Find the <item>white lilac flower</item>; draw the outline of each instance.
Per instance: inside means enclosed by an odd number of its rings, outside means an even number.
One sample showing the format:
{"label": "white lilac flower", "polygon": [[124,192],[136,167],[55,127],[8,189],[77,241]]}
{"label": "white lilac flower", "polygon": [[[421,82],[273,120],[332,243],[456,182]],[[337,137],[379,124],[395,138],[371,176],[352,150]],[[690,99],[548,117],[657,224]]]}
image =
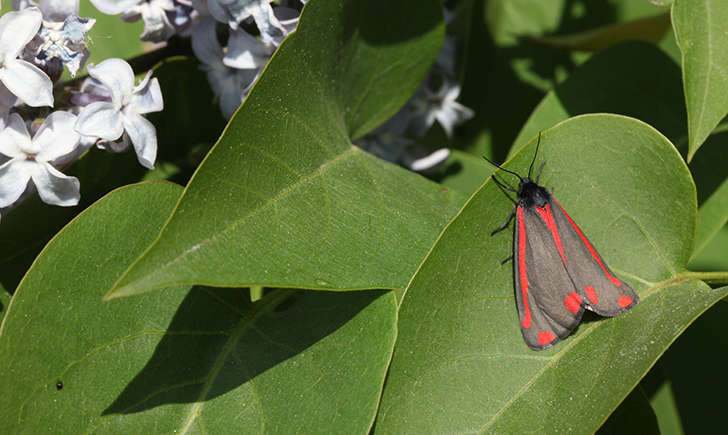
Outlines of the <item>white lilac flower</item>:
{"label": "white lilac flower", "polygon": [[0,18],[0,80],[11,92],[30,106],[53,106],[52,84],[49,78],[41,69],[26,61],[18,58],[18,56],[26,45],[37,33],[40,28],[43,16],[38,8],[29,8],[15,12],[8,12]]}
{"label": "white lilac flower", "polygon": [[286,35],[286,31],[276,16],[270,4],[271,0],[208,0],[207,7],[211,15],[217,20],[227,24],[233,29],[237,29],[240,23],[248,18],[252,18],[261,34],[261,38],[264,42],[278,45]]}
{"label": "white lilac flower", "polygon": [[451,150],[447,148],[441,148],[432,152],[419,147],[411,147],[406,149],[401,159],[402,164],[411,170],[417,172],[431,172],[439,168],[447,159],[451,155]]}
{"label": "white lilac flower", "polygon": [[121,14],[121,20],[128,22],[133,22],[142,19],[144,23],[144,30],[140,38],[141,40],[155,42],[161,42],[165,41],[175,33],[175,29],[170,20],[168,14],[173,14],[177,11],[173,0],[91,0],[94,6],[102,12],[111,15],[116,15]]}
{"label": "white lilac flower", "polygon": [[[284,37],[296,30],[300,17],[299,11],[295,9],[288,7],[280,6],[276,8],[275,7],[274,12],[276,17],[281,24],[284,30]],[[278,45],[280,42],[278,40]]]}
{"label": "white lilac flower", "polygon": [[171,12],[167,12],[168,19],[179,35],[184,36],[190,36],[193,25],[199,18],[200,14],[194,7],[192,0],[174,0],[174,5],[175,9]]}
{"label": "white lilac flower", "polygon": [[82,69],[89,57],[89,51],[86,45],[86,34],[95,23],[95,19],[83,18],[71,15],[67,17],[63,22],[59,23],[44,22],[38,34],[28,45],[25,50],[24,57],[33,61],[37,65],[44,69],[52,77],[60,77],[64,64],[73,78],[78,71]]}
{"label": "white lilac flower", "polygon": [[447,135],[451,136],[455,126],[473,117],[474,112],[456,101],[460,92],[460,87],[456,82],[442,75],[442,81],[439,87],[434,90],[430,89],[430,84],[426,81],[409,103],[412,119],[412,130],[419,135],[423,135],[437,120]]}
{"label": "white lilac flower", "polygon": [[266,43],[241,29],[231,30],[227,49],[222,60],[225,65],[232,68],[241,69],[256,69],[264,67],[274,51],[276,47],[271,43]]}
{"label": "white lilac flower", "polygon": [[95,101],[82,108],[75,127],[77,132],[84,136],[92,136],[107,140],[116,140],[127,134],[134,148],[140,164],[152,170],[156,159],[157,147],[156,131],[153,124],[141,115],[163,110],[163,101],[160,87],[157,78],[151,79],[151,70],[138,85],[134,86],[134,73],[128,63],[121,59],[111,57],[96,66],[88,65],[89,75],[107,88],[110,95],[110,101]]}
{"label": "white lilac flower", "polygon": [[5,128],[8,122],[9,117],[10,109],[14,107],[17,101],[17,97],[8,90],[7,87],[0,83],[0,131]]}
{"label": "white lilac flower", "polygon": [[210,85],[224,115],[229,118],[241,104],[245,96],[260,73],[262,69],[236,69],[226,66],[223,61],[224,54],[215,32],[215,21],[210,17],[203,17],[195,27],[192,36],[192,48],[198,59],[203,63]]}
{"label": "white lilac flower", "polygon": [[0,154],[11,158],[0,167],[0,208],[8,207],[18,200],[32,181],[42,200],[48,204],[64,206],[72,206],[77,204],[80,197],[78,180],[74,177],[66,176],[55,168],[55,164],[74,152],[79,142],[79,136],[73,129],[77,117],[69,112],[57,111],[49,115],[32,138],[31,137],[22,118],[16,113],[10,114],[8,125],[0,134]]}
{"label": "white lilac flower", "polygon": [[96,19],[79,17],[79,0],[41,0],[37,2],[33,0],[13,0],[13,9],[20,10],[31,7],[39,7],[43,17],[42,25],[38,33],[27,45],[23,53],[23,57],[46,71],[54,80],[61,76],[64,64],[72,76],[82,69],[89,56],[89,52],[86,43],[86,34],[94,25]]}
{"label": "white lilac flower", "polygon": [[61,23],[68,17],[74,15],[78,16],[79,8],[79,0],[12,0],[12,8],[15,10],[20,10],[31,7],[38,7],[42,12],[44,21]]}

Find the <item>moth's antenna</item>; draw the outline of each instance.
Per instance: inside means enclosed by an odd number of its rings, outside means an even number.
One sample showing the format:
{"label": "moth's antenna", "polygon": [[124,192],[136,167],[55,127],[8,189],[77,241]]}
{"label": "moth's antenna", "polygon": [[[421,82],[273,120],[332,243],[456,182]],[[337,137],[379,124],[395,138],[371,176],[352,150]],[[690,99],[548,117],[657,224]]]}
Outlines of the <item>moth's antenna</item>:
{"label": "moth's antenna", "polygon": [[493,173],[492,178],[495,183],[509,200],[515,204],[517,204],[517,200],[516,202],[510,195],[508,195],[507,191],[509,191],[517,193],[517,190],[508,186],[504,184],[494,176],[496,175],[494,174]]}
{"label": "moth's antenna", "polygon": [[532,168],[537,156],[540,144],[541,134],[539,131],[537,143],[537,147],[535,152],[531,163],[529,167],[528,176],[529,180],[531,178]]}
{"label": "moth's antenna", "polygon": [[512,174],[516,176],[522,181],[523,179],[518,173],[511,171],[496,164],[485,156],[482,157],[489,163],[495,167],[508,173]]}

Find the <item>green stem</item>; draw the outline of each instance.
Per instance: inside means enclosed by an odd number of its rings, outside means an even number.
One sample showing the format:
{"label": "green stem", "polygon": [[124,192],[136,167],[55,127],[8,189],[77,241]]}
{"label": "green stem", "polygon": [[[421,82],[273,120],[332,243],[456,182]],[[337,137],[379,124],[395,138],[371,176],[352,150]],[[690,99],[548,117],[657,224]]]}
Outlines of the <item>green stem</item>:
{"label": "green stem", "polygon": [[681,278],[694,279],[698,279],[710,284],[724,285],[728,285],[728,271],[723,271],[719,272],[687,272],[680,275]]}
{"label": "green stem", "polygon": [[263,286],[251,286],[250,289],[250,296],[251,302],[255,302],[261,299],[262,299],[263,293]]}

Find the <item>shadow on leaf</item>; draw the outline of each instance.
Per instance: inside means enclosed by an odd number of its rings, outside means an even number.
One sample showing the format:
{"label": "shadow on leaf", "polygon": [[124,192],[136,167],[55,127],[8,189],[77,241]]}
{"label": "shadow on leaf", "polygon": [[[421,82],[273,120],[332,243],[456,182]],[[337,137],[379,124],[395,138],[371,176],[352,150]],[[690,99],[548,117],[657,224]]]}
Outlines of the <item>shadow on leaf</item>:
{"label": "shadow on leaf", "polygon": [[[271,294],[252,304],[245,289],[195,287],[181,304],[164,336],[146,365],[127,386],[118,398],[104,410],[103,415],[122,413],[134,413],[172,403],[196,403],[216,398],[242,386],[268,370],[289,359],[303,357],[303,352],[336,331],[387,291],[332,292],[279,290],[289,295],[283,299]],[[310,356],[306,356],[305,362],[311,362]],[[280,379],[284,383],[295,379]]]}

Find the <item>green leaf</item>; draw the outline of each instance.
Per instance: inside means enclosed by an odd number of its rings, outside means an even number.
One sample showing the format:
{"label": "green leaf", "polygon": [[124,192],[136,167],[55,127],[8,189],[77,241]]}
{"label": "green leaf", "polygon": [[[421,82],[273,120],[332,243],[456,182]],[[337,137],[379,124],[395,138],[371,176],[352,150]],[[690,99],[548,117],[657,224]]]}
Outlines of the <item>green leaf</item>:
{"label": "green leaf", "polygon": [[700,205],[698,216],[698,225],[693,256],[699,256],[703,250],[713,239],[716,235],[728,222],[728,168],[725,164],[725,151],[728,144],[728,131],[716,131],[710,135],[701,148],[701,152],[691,161],[689,166],[695,180],[698,192],[698,201]]}
{"label": "green leaf", "polygon": [[538,132],[570,117],[585,113],[606,112],[621,114],[641,119],[656,128],[675,143],[685,136],[685,111],[681,91],[680,74],[678,66],[660,50],[649,44],[634,42],[617,45],[593,56],[562,83],[546,95],[533,112],[513,144],[511,152],[536,136]]}
{"label": "green leaf", "polygon": [[682,64],[685,99],[687,108],[689,140],[688,161],[692,158],[714,128],[728,112],[728,71],[725,67],[728,63],[728,4],[722,0],[675,0],[672,9],[672,20],[677,42],[682,53]]}
{"label": "green leaf", "polygon": [[272,290],[256,303],[251,303],[246,289],[171,288],[140,298],[101,302],[104,292],[136,256],[154,239],[183,190],[171,183],[146,183],[117,190],[78,216],[45,248],[17,290],[0,331],[0,407],[4,431],[36,433],[59,427],[68,432],[147,433],[191,430],[214,433],[238,430],[292,433],[314,427],[323,432],[366,433],[373,420],[395,338],[396,308],[393,292],[367,291],[350,294]]}
{"label": "green leaf", "polygon": [[[678,435],[684,433],[679,412],[676,405],[676,398],[672,384],[666,372],[663,356],[652,368],[640,383],[641,389],[645,391],[650,399],[650,403],[653,409],[658,422],[659,428],[662,434]],[[716,308],[720,304],[716,304],[693,323],[687,330],[688,332],[698,324]],[[677,340],[682,341],[686,335],[684,332]]]}
{"label": "green leaf", "polygon": [[670,25],[670,17],[668,13],[636,20],[612,24],[573,34],[536,37],[528,38],[527,41],[555,48],[568,50],[591,51],[599,51],[621,42],[630,41],[642,41],[656,44],[663,38]]}
{"label": "green leaf", "polygon": [[[352,145],[352,139],[391,116],[410,96],[438,54],[443,34],[439,2],[348,1],[337,2],[312,2],[306,6],[296,33],[284,42],[244,104],[194,176],[175,211],[155,244],[136,262],[110,292],[109,297],[139,293],[179,283],[197,283],[215,286],[262,286],[328,289],[403,288],[438,234],[462,202],[459,194],[372,156]],[[386,19],[378,14],[386,9]]]}
{"label": "green leaf", "polygon": [[[121,154],[106,152],[93,148],[64,172],[78,178],[81,184],[81,203],[75,207],[56,207],[42,203],[36,193],[3,216],[0,226],[0,282],[9,292],[13,292],[21,278],[44,245],[79,212],[110,191],[122,185],[137,182],[145,178],[169,178],[180,183],[186,183],[197,165],[218,137],[225,124],[204,76],[196,60],[176,58],[165,62],[155,69],[154,76],[160,80],[166,108],[163,112],[149,114],[157,130],[159,148],[155,171],[149,172],[139,164],[132,148]],[[197,122],[180,122],[193,119]],[[172,167],[167,174],[164,169]]]}
{"label": "green leaf", "polygon": [[728,256],[726,256],[726,246],[728,246],[728,226],[724,226],[715,233],[707,244],[705,244],[700,252],[691,258],[689,265],[690,270],[703,271],[713,271],[720,270],[724,271],[728,270]]}
{"label": "green leaf", "polygon": [[[383,432],[487,432],[504,433],[569,431],[591,432],[596,431],[667,347],[702,311],[728,293],[728,288],[713,289],[683,272],[690,253],[696,218],[695,189],[686,165],[670,143],[654,129],[638,120],[615,115],[584,115],[567,120],[542,134],[538,160],[546,161],[540,184],[556,189],[554,194],[584,231],[614,272],[625,280],[640,294],[641,300],[632,310],[615,318],[584,321],[572,336],[547,351],[534,352],[523,343],[514,302],[512,264],[499,264],[512,250],[512,236],[504,231],[491,238],[489,232],[503,222],[512,206],[493,182],[485,183],[444,231],[411,282],[401,303],[398,339],[375,428]],[[535,151],[535,139],[513,156],[505,168],[525,174]],[[654,182],[668,178],[670,183]]]}
{"label": "green leaf", "polygon": [[485,179],[493,173],[494,167],[484,159],[465,152],[457,150],[453,150],[450,158],[446,161],[444,173],[438,181],[445,186],[468,196],[475,192],[482,184]]}
{"label": "green leaf", "polygon": [[539,35],[545,32],[551,32],[556,31],[561,21],[567,3],[563,0],[547,3],[531,0],[495,0],[487,2],[486,17],[494,42],[499,45],[515,45],[521,35]]}

